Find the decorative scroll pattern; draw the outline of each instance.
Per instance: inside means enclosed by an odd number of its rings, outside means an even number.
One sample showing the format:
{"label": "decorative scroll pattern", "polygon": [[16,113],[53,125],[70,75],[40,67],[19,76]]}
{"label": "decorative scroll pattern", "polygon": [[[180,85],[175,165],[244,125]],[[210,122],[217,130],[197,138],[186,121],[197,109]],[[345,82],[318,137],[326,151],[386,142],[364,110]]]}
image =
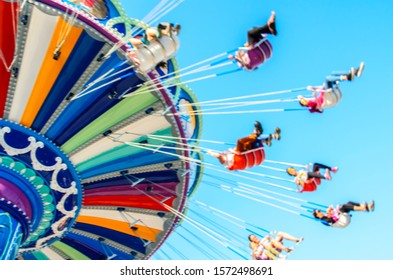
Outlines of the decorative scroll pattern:
{"label": "decorative scroll pattern", "polygon": [[[52,199],[43,200],[44,213],[52,212],[56,209],[56,214],[54,219],[50,219],[44,215],[43,219],[35,232],[31,233],[24,245],[30,244],[28,246],[20,250],[20,252],[28,251],[34,249],[39,249],[48,245],[48,241],[54,241],[61,237],[69,228],[77,213],[81,203],[77,201],[77,196],[79,192],[77,181],[79,182],[78,178],[72,177],[73,181],[64,179],[64,172],[70,169],[60,156],[51,159],[46,157],[44,162],[55,162],[51,166],[43,163],[44,159],[40,160],[40,150],[46,151],[50,149],[51,153],[41,153],[46,155],[51,154],[53,155],[63,153],[51,143],[45,143],[36,139],[37,137],[30,136],[25,133],[28,144],[22,148],[15,148],[12,142],[13,136],[13,131],[8,125],[0,128],[0,145],[9,156],[18,159],[22,154],[26,159],[26,155],[29,155],[31,165],[36,173],[44,172],[49,173],[51,178],[49,184],[50,190],[55,194]],[[70,204],[70,200],[74,202],[71,203],[71,209],[68,209]],[[66,172],[68,177],[70,176],[69,172]],[[8,133],[10,137],[5,137]],[[42,235],[38,238],[38,233]],[[50,230],[47,229],[50,225]],[[35,244],[30,242],[35,241]],[[41,193],[39,189],[36,190]]]}

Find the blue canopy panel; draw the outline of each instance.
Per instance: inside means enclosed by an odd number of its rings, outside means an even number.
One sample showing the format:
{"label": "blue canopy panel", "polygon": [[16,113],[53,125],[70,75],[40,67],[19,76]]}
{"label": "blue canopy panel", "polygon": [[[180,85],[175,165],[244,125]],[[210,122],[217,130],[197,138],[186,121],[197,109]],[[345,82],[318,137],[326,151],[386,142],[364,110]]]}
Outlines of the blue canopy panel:
{"label": "blue canopy panel", "polygon": [[[84,97],[74,100],[69,103],[65,109],[54,122],[45,134],[45,135],[51,139],[55,139],[58,135],[62,133],[65,127],[67,127],[72,124],[75,119],[79,118],[79,114],[87,108],[90,108],[96,101],[111,85],[108,85],[104,87],[95,91],[94,94],[90,94]],[[86,85],[91,83],[96,80],[110,70],[120,63],[120,59],[116,54],[112,54],[101,66],[88,81]],[[93,87],[97,87],[101,85],[106,82],[105,80],[98,83]],[[119,67],[120,68],[115,70],[117,71],[121,69],[121,67]]]}
{"label": "blue canopy panel", "polygon": [[134,249],[134,250],[143,254],[146,254],[146,248],[143,243],[149,241],[144,241],[139,238],[110,229],[98,226],[82,223],[76,223],[74,229],[80,230],[92,233],[94,234],[110,240],[114,240],[118,243],[130,248]]}
{"label": "blue canopy panel", "polygon": [[81,113],[78,118],[73,121],[69,126],[63,128],[63,130],[54,141],[58,146],[61,146],[76,134],[82,129],[111,108],[117,104],[122,101],[122,99],[112,98],[111,94],[115,93],[122,93],[126,91],[130,88],[142,83],[143,81],[137,77],[134,71],[132,74],[119,81],[111,86],[101,93],[101,95],[95,100],[94,104]]}
{"label": "blue canopy panel", "polygon": [[59,105],[68,94],[74,85],[103,47],[104,43],[99,41],[95,40],[86,33],[86,31],[83,31],[61,72],[58,77],[32,125],[33,130],[40,131],[45,124]]}
{"label": "blue canopy panel", "polygon": [[[101,243],[98,239],[94,239],[90,237],[84,236],[86,235],[77,234],[73,232],[69,232],[67,235],[67,238],[78,241],[78,243],[80,243],[84,244],[90,248],[94,248],[95,252],[99,253],[100,254],[100,258],[91,258],[94,259],[104,259],[107,257]],[[128,254],[123,251],[120,250],[111,246],[107,245],[113,253],[117,255],[114,259],[132,260],[135,257],[130,253]],[[104,258],[101,257],[104,256]]]}
{"label": "blue canopy panel", "polygon": [[24,260],[37,260],[38,258],[31,252],[27,252],[22,254]]}
{"label": "blue canopy panel", "polygon": [[78,251],[90,259],[96,260],[105,259],[108,257],[105,254],[98,251],[93,247],[91,247],[87,244],[83,243],[80,241],[76,239],[71,238],[68,236],[65,237],[61,239],[61,243],[62,242]]}
{"label": "blue canopy panel", "polygon": [[[152,151],[145,151],[135,155],[135,154],[102,164],[80,172],[80,176],[82,180],[92,177],[98,176],[109,173],[126,169],[138,167],[153,164],[162,163],[175,160],[177,159],[177,157],[160,153],[155,153]],[[174,155],[177,152],[174,150],[166,150]]]}

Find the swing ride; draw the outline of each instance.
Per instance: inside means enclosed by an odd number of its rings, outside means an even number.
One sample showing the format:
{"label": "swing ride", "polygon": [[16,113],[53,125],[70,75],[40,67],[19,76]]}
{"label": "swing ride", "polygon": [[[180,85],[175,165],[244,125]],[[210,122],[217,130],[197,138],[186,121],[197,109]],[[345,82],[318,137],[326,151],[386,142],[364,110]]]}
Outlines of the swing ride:
{"label": "swing ride", "polygon": [[[201,139],[202,115],[241,114],[308,110],[300,107],[272,108],[252,110],[224,111],[228,109],[279,104],[292,104],[298,101],[294,93],[307,92],[307,87],[198,102],[188,84],[245,70],[249,71],[257,69],[272,57],[273,45],[265,38],[250,48],[238,47],[180,69],[175,56],[179,50],[181,37],[177,34],[163,35],[149,43],[133,48],[130,38],[140,38],[159,18],[180,4],[180,0],[161,1],[142,21],[129,18],[117,0],[0,0],[0,78],[0,260],[17,259],[21,260],[150,259],[164,243],[180,256],[187,258],[180,250],[165,241],[173,234],[192,244],[189,235],[201,241],[200,232],[242,259],[250,259],[249,248],[245,248],[244,237],[192,209],[191,205],[258,236],[271,236],[273,231],[249,223],[231,214],[194,199],[193,195],[203,177],[204,183],[214,188],[311,220],[313,209],[327,210],[328,206],[299,197],[293,180],[280,176],[288,166],[303,167],[307,165],[270,160],[261,141],[256,141],[251,149],[241,153],[226,153],[226,169],[205,160],[206,154],[219,152],[209,147],[210,144],[234,145],[230,143]],[[341,100],[342,94],[338,86],[325,95],[324,108],[332,107]],[[200,247],[200,251],[210,258],[227,258],[223,253]],[[246,50],[249,61],[230,60],[228,56]],[[343,216],[335,226],[345,227],[350,223],[350,218]],[[223,179],[216,175],[230,171],[233,179]],[[266,174],[256,169],[269,169],[279,175]],[[189,213],[201,217],[204,223],[188,217]],[[276,254],[269,251],[270,259],[284,259]],[[254,181],[255,185],[239,182],[238,178]],[[188,237],[177,231],[181,227],[187,231]],[[183,77],[197,75],[184,82]],[[184,227],[184,223],[190,225],[194,231]]]}

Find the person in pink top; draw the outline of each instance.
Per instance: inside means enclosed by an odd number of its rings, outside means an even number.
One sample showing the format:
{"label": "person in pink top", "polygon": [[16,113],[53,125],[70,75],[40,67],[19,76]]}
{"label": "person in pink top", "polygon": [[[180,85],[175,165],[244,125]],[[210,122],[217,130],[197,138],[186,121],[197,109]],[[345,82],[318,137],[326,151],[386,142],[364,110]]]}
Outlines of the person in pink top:
{"label": "person in pink top", "polygon": [[307,87],[308,90],[313,91],[313,99],[307,99],[303,97],[298,97],[300,101],[299,102],[301,106],[307,106],[310,112],[313,113],[320,113],[324,112],[322,106],[324,102],[324,97],[325,91],[322,87],[321,89],[310,87]]}
{"label": "person in pink top", "polygon": [[364,69],[365,64],[362,61],[360,65],[356,70],[352,67],[349,72],[337,71],[332,72],[326,79],[325,83],[321,86],[317,87],[308,86],[306,90],[313,91],[313,98],[306,98],[300,95],[298,97],[300,105],[308,108],[311,113],[323,113],[323,106],[325,99],[325,95],[327,91],[332,91],[334,87],[338,87],[339,81],[354,81],[355,76],[360,77]]}

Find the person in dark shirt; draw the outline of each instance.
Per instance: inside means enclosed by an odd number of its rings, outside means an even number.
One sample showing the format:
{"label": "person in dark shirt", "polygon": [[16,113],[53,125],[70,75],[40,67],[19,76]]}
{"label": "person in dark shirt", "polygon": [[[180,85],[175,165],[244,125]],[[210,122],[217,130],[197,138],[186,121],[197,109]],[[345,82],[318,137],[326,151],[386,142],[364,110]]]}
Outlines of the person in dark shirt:
{"label": "person in dark shirt", "polygon": [[[237,140],[237,144],[235,148],[234,149],[235,152],[239,152],[239,153],[247,151],[252,149],[253,147],[253,143],[257,141],[263,132],[263,129],[261,124],[259,121],[255,121],[254,130],[252,134],[250,135]],[[275,128],[275,132],[273,134],[269,134],[269,136],[265,138],[261,139],[262,143],[271,146],[271,143],[272,139],[280,140],[281,138],[281,129],[279,128]]]}
{"label": "person in dark shirt", "polygon": [[343,213],[348,213],[352,211],[361,211],[365,212],[374,211],[374,202],[373,200],[368,204],[365,202],[361,204],[354,202],[349,201],[345,204],[341,205],[339,205],[335,208],[331,205],[330,205],[325,213],[317,209],[313,210],[313,216],[317,219],[321,220],[325,225],[330,226],[337,222],[338,220],[338,216]]}
{"label": "person in dark shirt", "polygon": [[[269,34],[275,36],[277,35],[277,32],[275,20],[275,13],[273,10],[270,17],[265,25],[251,28],[247,33],[247,41],[243,46],[248,50],[250,50],[258,46],[262,39],[263,39]],[[237,51],[235,56],[230,54],[227,59],[236,60],[241,68],[245,68],[251,70],[256,69],[258,62],[254,61],[253,56],[249,56],[249,51],[242,51]]]}

